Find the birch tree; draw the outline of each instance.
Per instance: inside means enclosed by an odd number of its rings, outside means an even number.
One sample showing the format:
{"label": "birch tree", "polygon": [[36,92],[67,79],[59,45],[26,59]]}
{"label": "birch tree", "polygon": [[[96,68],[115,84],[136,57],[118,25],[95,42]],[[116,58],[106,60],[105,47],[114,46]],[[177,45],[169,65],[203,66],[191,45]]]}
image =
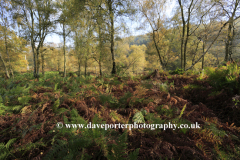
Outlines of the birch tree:
{"label": "birch tree", "polygon": [[2,56],[0,55],[1,60],[4,66],[7,78],[10,78],[9,69],[11,73],[13,77],[14,76],[13,72],[10,58],[9,54],[8,39],[8,33],[9,33],[8,29],[11,28],[10,20],[12,20],[11,7],[10,2],[5,0],[0,0],[0,24],[3,28],[3,32],[5,48],[5,52],[8,57],[8,66],[5,62]]}
{"label": "birch tree", "polygon": [[166,1],[162,1],[158,0],[159,1],[149,0],[141,0],[139,1],[140,9],[141,13],[144,19],[145,19],[143,23],[148,24],[149,24],[151,28],[151,34],[153,43],[157,53],[160,64],[163,70],[165,70],[168,62],[168,55],[165,55],[161,53],[161,51],[163,48],[164,47],[160,44],[162,43],[164,38],[167,33],[167,31],[165,27],[164,28],[164,24],[166,16],[165,14],[166,10],[166,5],[167,5]]}
{"label": "birch tree", "polygon": [[12,0],[12,2],[14,9],[14,16],[18,21],[18,23],[21,27],[21,31],[20,29],[21,35],[19,35],[25,38],[25,39],[30,40],[33,55],[34,69],[34,76],[35,78],[39,78],[39,73],[40,61],[39,59],[40,49],[43,45],[45,39],[48,34],[52,32],[54,28],[52,16],[56,14],[56,10],[54,10],[51,0]]}
{"label": "birch tree", "polygon": [[240,7],[239,4],[239,0],[231,0],[225,1],[227,0],[220,0],[219,2],[218,0],[218,5],[220,5],[222,9],[223,13],[223,18],[226,18],[228,21],[227,34],[227,38],[225,42],[225,56],[224,61],[226,62],[230,60],[232,60],[232,55],[233,43],[233,39],[235,35],[234,21],[238,19],[240,17],[239,12]]}

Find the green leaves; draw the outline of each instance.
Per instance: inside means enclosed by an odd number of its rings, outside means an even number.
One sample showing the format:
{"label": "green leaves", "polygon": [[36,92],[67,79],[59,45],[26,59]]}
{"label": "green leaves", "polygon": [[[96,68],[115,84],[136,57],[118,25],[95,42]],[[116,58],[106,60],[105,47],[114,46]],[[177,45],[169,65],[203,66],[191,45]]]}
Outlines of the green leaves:
{"label": "green leaves", "polygon": [[216,135],[218,137],[222,137],[222,138],[226,135],[227,135],[225,131],[223,130],[219,130],[216,125],[217,124],[206,122],[205,121],[206,126],[205,124],[204,128],[210,129],[214,135]]}
{"label": "green leaves", "polygon": [[142,110],[136,113],[135,114],[133,117],[132,121],[138,123],[145,123],[144,116],[144,114],[145,116],[147,112],[145,111],[147,110]]}
{"label": "green leaves", "polygon": [[54,103],[52,107],[54,113],[56,113],[58,107],[59,107],[60,104],[59,97]]}
{"label": "green leaves", "polygon": [[122,157],[126,155],[127,144],[126,142],[127,140],[127,134],[126,129],[123,134],[116,140],[117,145],[115,144],[112,145],[112,147],[111,152],[113,153],[108,154],[107,157],[109,160],[122,160],[126,159]]}
{"label": "green leaves", "polygon": [[233,64],[229,64],[226,66],[218,67],[217,69],[211,68],[206,68],[206,73],[208,77],[207,81],[218,91],[225,87],[229,88],[231,90],[237,89],[240,86],[238,82],[238,78],[239,76],[240,70],[237,65],[238,64],[231,63]]}
{"label": "green leaves", "polygon": [[168,83],[167,80],[166,82],[159,84],[159,90],[167,93],[169,89],[169,87],[167,83]]}
{"label": "green leaves", "polygon": [[132,93],[130,93],[129,91],[127,92],[118,100],[119,102],[119,107],[121,107],[125,108],[128,104],[127,105],[127,100],[132,97]]}
{"label": "green leaves", "polygon": [[58,86],[58,83],[56,83],[54,87],[54,91],[56,91]]}
{"label": "green leaves", "polygon": [[137,149],[129,154],[128,159],[131,160],[137,160],[140,148],[137,148]]}
{"label": "green leaves", "polygon": [[99,98],[100,98],[101,103],[104,105],[108,104],[106,103],[110,104],[110,107],[115,107],[115,104],[119,103],[118,102],[118,100],[114,97],[111,96],[113,95],[104,94],[100,94]]}
{"label": "green leaves", "polygon": [[177,69],[173,71],[169,71],[170,74],[174,75],[175,74],[179,75],[183,75],[184,71],[183,69],[177,68]]}
{"label": "green leaves", "polygon": [[27,96],[21,96],[23,97],[18,97],[18,101],[23,105],[27,105],[28,103],[32,98],[33,97]]}
{"label": "green leaves", "polygon": [[14,139],[10,139],[6,144],[6,146],[4,143],[0,143],[0,159],[7,159],[9,155],[12,155],[10,151],[9,152],[10,146],[18,139],[16,138],[12,138]]}

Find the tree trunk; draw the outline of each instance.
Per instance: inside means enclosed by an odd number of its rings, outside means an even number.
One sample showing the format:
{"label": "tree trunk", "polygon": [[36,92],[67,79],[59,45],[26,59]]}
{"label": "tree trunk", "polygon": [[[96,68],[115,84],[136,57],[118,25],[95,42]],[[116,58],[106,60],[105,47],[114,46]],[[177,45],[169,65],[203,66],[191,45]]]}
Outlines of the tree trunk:
{"label": "tree trunk", "polygon": [[224,62],[226,63],[228,60],[228,52],[229,44],[228,39],[225,43],[225,55]]}
{"label": "tree trunk", "polygon": [[112,2],[113,4],[112,0],[108,0],[108,4],[110,15],[111,23],[111,27],[110,36],[111,36],[110,40],[111,46],[111,50],[113,65],[112,72],[110,73],[115,74],[116,74],[116,67],[115,63],[114,48],[114,15],[112,6]]}
{"label": "tree trunk", "polygon": [[228,31],[227,40],[226,42],[225,57],[224,61],[226,62],[230,60],[228,59],[231,59],[232,49],[232,44],[233,36],[234,36],[232,32],[234,31],[232,31],[233,25],[233,17],[231,17],[229,22]]}
{"label": "tree trunk", "polygon": [[34,52],[34,48],[32,47],[33,56],[34,68],[34,74],[33,72],[35,79],[36,77],[36,54]]}
{"label": "tree trunk", "polygon": [[65,23],[63,23],[63,38],[64,42],[63,46],[64,56],[64,77],[66,77],[66,59],[65,46],[66,41],[65,28]]}
{"label": "tree trunk", "polygon": [[90,54],[90,51],[88,47],[87,54],[87,55],[86,54],[85,57],[85,78],[87,75],[87,63],[88,57],[86,56],[88,55]]}
{"label": "tree trunk", "polygon": [[[178,0],[180,8],[181,8],[181,13],[183,28],[182,38],[181,45],[181,62],[182,60],[182,55],[184,59],[183,64],[184,72],[186,68],[186,54],[187,46],[189,35],[190,23],[191,9],[193,2],[193,0],[191,0],[191,3],[188,8],[188,13],[187,26],[186,30],[187,28],[187,32],[186,39],[185,36],[185,29],[186,25],[185,24],[186,22],[184,18],[183,7],[182,3],[181,5],[181,0]],[[183,54],[182,52],[182,48],[183,47],[184,47],[183,51]],[[183,45],[183,41],[184,42],[184,46]],[[184,40],[184,38],[185,39],[185,43]],[[182,65],[182,63],[180,64]],[[182,66],[181,67],[182,70]]]}
{"label": "tree trunk", "polygon": [[[202,69],[204,69],[204,56],[203,54],[202,61]],[[204,50],[205,44],[203,39],[203,41],[203,53],[204,55]]]}
{"label": "tree trunk", "polygon": [[226,62],[229,60],[228,57],[229,59],[228,55],[233,53],[231,53],[232,51],[232,42],[234,34],[232,32],[233,25],[234,19],[234,17],[236,13],[236,11],[238,7],[239,2],[240,1],[236,0],[234,6],[235,4],[232,15],[229,19],[228,25],[229,23],[228,29],[226,47],[225,53],[225,57],[224,61]]}
{"label": "tree trunk", "polygon": [[99,61],[99,75],[102,76],[102,70],[101,66],[102,56],[102,45],[103,47],[102,40],[102,36],[100,24],[98,28],[99,32],[99,55],[100,53]]}
{"label": "tree trunk", "polygon": [[[4,34],[5,44],[6,54],[8,57],[8,66],[10,67],[8,67],[13,77],[14,77],[14,75],[12,70],[11,61],[10,63],[10,58],[8,50],[7,36],[7,32],[6,29],[7,31],[6,25],[4,29]],[[8,75],[10,79],[10,75],[8,73]]]}
{"label": "tree trunk", "polygon": [[80,57],[78,57],[78,74],[79,78],[81,74],[81,64]]}
{"label": "tree trunk", "polygon": [[192,68],[195,64],[201,60],[204,55],[205,55],[215,42],[216,40],[219,36],[222,30],[227,24],[229,22],[226,22],[226,24],[225,22],[219,31],[217,35],[212,42],[208,47],[206,51],[194,62],[191,66],[186,69],[186,71]]}
{"label": "tree trunk", "polygon": [[155,31],[153,31],[153,39],[155,47],[157,51],[158,57],[159,57],[160,65],[161,65],[163,70],[165,70],[165,66],[162,60],[162,58],[160,54],[159,47],[158,49],[157,43],[155,39]]}
{"label": "tree trunk", "polygon": [[6,75],[9,80],[10,76],[8,70],[6,66],[5,62],[2,57],[0,53],[0,58],[3,64],[6,74]]}
{"label": "tree trunk", "polygon": [[10,69],[10,70],[13,80],[14,78],[14,74],[12,69],[12,65]]}
{"label": "tree trunk", "polygon": [[156,79],[160,78],[159,70],[157,69],[155,69],[154,72],[144,77],[143,76],[143,80],[152,79]]}
{"label": "tree trunk", "polygon": [[101,61],[99,61],[99,68],[100,76],[102,76],[102,72]]}
{"label": "tree trunk", "polygon": [[228,55],[229,56],[230,43],[232,35],[231,31],[232,33],[232,26],[231,22],[229,22],[228,31],[227,39],[225,47],[226,47],[225,50],[225,57],[224,61],[227,62],[229,59]]}
{"label": "tree trunk", "polygon": [[36,78],[39,78],[39,74],[40,64],[39,53],[39,49],[37,49],[36,52],[36,62],[37,60],[36,69]]}
{"label": "tree trunk", "polygon": [[187,33],[184,46],[184,72],[186,68],[186,56],[187,46],[189,35],[190,25],[191,11],[191,7],[193,3],[193,0],[191,0],[191,3],[188,9],[188,13],[187,26]]}
{"label": "tree trunk", "polygon": [[84,74],[86,78],[87,75],[87,57],[85,60],[85,73]]}
{"label": "tree trunk", "polygon": [[180,8],[181,8],[181,13],[183,28],[182,29],[181,44],[181,69],[183,69],[183,47],[185,35],[185,22],[183,10],[183,7],[181,3],[181,0],[178,0]]}
{"label": "tree trunk", "polygon": [[42,60],[42,75],[44,75],[44,54],[42,52],[41,56]]}
{"label": "tree trunk", "polygon": [[57,63],[58,69],[58,73],[60,70],[60,60],[58,60],[58,65]]}
{"label": "tree trunk", "polygon": [[31,9],[31,23],[32,21],[31,26],[31,30],[32,28],[31,33],[31,44],[33,56],[34,68],[34,73],[33,73],[35,78],[37,78],[37,62],[35,50],[35,42],[33,38],[34,32],[34,21],[33,12]]}

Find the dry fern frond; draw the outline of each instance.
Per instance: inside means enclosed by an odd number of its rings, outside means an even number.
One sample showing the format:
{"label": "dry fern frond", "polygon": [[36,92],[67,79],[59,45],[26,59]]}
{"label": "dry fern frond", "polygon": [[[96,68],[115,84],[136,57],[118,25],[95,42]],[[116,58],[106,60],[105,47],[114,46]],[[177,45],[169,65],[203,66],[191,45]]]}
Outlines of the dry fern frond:
{"label": "dry fern frond", "polygon": [[22,107],[21,113],[23,114],[27,114],[32,112],[31,107],[31,105],[27,106],[26,105],[23,109]]}
{"label": "dry fern frond", "polygon": [[138,85],[137,87],[136,85],[136,89],[133,93],[133,96],[136,98],[140,98],[145,95],[147,94],[145,93],[149,90],[148,89],[141,87],[143,86]]}

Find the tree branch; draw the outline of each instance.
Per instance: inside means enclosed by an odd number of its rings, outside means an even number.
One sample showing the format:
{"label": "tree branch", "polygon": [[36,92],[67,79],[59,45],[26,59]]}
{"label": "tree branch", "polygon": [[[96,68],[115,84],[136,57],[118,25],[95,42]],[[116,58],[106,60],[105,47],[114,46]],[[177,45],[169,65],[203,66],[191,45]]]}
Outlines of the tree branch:
{"label": "tree branch", "polygon": [[188,68],[184,70],[186,71],[192,68],[195,64],[199,62],[201,58],[205,55],[212,46],[216,40],[219,36],[222,30],[229,22],[228,20],[225,24],[224,22],[224,24],[219,31],[218,34],[208,48],[194,63]]}

